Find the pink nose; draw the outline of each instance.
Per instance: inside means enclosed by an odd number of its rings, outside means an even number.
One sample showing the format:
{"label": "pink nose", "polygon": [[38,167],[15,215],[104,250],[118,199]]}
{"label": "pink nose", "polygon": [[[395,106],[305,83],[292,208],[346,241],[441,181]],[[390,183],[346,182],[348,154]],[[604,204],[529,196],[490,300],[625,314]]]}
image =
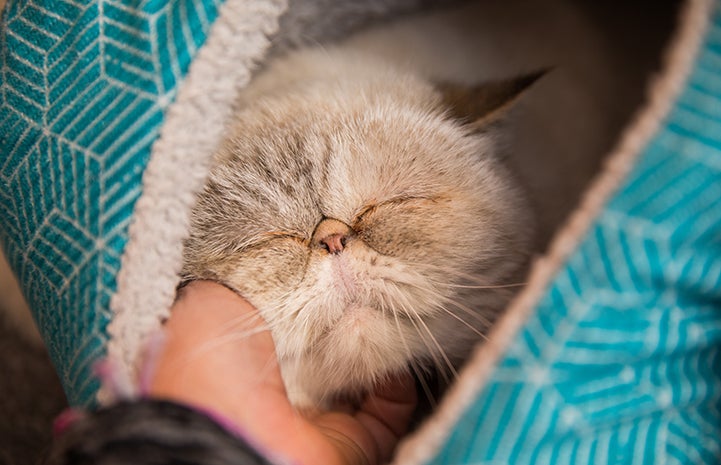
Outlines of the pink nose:
{"label": "pink nose", "polygon": [[322,248],[333,254],[338,254],[344,250],[349,239],[353,234],[352,229],[343,222],[330,218],[321,221],[317,226],[311,241],[312,245]]}
{"label": "pink nose", "polygon": [[319,242],[332,254],[336,254],[341,252],[345,246],[347,240],[347,236],[338,232],[337,234],[332,234],[323,238],[321,238]]}

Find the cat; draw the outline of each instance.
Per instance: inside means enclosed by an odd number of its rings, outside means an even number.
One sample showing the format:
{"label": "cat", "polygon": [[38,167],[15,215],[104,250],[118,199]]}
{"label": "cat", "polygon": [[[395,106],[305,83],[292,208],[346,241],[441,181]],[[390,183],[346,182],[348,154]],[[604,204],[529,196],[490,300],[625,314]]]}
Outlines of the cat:
{"label": "cat", "polygon": [[185,245],[184,280],[211,279],[224,283],[255,305],[273,333],[281,370],[291,402],[301,408],[323,407],[339,398],[357,398],[389,375],[412,368],[419,376],[433,366],[444,376],[452,374],[513,294],[508,286],[520,280],[531,251],[533,222],[522,192],[497,156],[498,115],[536,76],[471,87],[432,82],[415,73],[368,54],[341,47],[299,50],[269,66],[245,92],[226,141],[216,155],[215,165],[193,211],[190,236]]}
{"label": "cat", "polygon": [[[209,279],[225,283],[256,306],[272,332],[289,398],[298,408],[324,408],[339,399],[356,399],[392,373],[411,369],[420,379],[433,370],[448,382],[476,343],[482,340],[523,280],[533,252],[540,250],[574,204],[610,144],[621,119],[603,108],[610,95],[616,95],[619,80],[602,73],[609,62],[592,26],[567,2],[527,1],[509,6],[494,0],[406,20],[359,34],[331,47],[311,47],[295,51],[271,61],[239,95],[236,114],[192,215],[192,225],[186,245],[182,280]],[[538,80],[543,68],[554,68]]]}

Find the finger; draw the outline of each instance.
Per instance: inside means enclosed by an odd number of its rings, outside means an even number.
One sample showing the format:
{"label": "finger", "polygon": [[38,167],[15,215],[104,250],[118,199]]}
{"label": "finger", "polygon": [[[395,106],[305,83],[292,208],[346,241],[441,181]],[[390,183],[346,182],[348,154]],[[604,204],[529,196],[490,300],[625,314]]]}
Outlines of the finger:
{"label": "finger", "polygon": [[200,396],[208,392],[203,384],[212,384],[218,396],[223,392],[254,391],[260,383],[263,387],[285,392],[275,360],[274,346],[270,333],[264,329],[264,324],[257,311],[247,301],[223,286],[210,282],[196,281],[186,286],[182,297],[174,304],[171,315],[165,325],[165,347],[160,351],[150,389],[156,394],[160,392],[195,389]]}
{"label": "finger", "polygon": [[[271,444],[279,424],[292,423],[294,412],[288,401],[275,354],[272,337],[268,331],[249,331],[254,324],[263,329],[262,321],[250,304],[232,291],[215,283],[198,281],[186,286],[183,297],[174,304],[171,315],[165,325],[166,343],[157,358],[155,370],[150,379],[149,395],[176,401],[220,414],[243,428],[261,444]],[[242,337],[228,337],[228,328],[233,328],[238,320],[249,326],[241,329]]]}
{"label": "finger", "polygon": [[398,376],[381,385],[364,403],[356,414],[356,418],[365,428],[372,437],[377,446],[381,460],[389,460],[399,440],[407,430],[417,403],[417,394],[413,378],[407,373]]}

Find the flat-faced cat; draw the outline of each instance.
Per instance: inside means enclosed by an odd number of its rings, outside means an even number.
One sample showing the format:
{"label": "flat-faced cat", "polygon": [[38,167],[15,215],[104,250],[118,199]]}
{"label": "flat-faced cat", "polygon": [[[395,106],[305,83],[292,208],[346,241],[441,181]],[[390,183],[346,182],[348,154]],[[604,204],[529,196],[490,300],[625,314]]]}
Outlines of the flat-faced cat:
{"label": "flat-faced cat", "polygon": [[[507,303],[516,288],[506,286],[521,282],[533,247],[533,221],[522,192],[500,159],[511,146],[509,157],[531,182],[541,172],[550,188],[531,199],[551,225],[562,216],[552,209],[579,191],[571,184],[587,178],[580,158],[596,150],[604,128],[590,110],[598,95],[587,91],[594,79],[578,80],[586,89],[568,83],[593,68],[578,66],[563,35],[574,36],[582,59],[592,48],[583,37],[584,25],[555,3],[527,2],[519,9],[501,7],[501,2],[484,2],[478,7],[419,19],[355,37],[337,47],[300,50],[269,64],[239,97],[238,110],[193,213],[193,225],[186,246],[183,279],[214,279],[236,290],[257,307],[273,332],[283,376],[292,402],[301,407],[324,406],[338,397],[359,396],[388,374],[404,370],[437,370],[449,378]],[[544,93],[540,98],[535,88],[522,97],[519,114],[505,111],[535,76],[527,73],[545,66],[562,66],[539,82]],[[554,156],[561,171],[545,166]],[[507,145],[503,140],[511,135],[521,143]]]}
{"label": "flat-faced cat", "polygon": [[532,226],[522,195],[496,157],[494,114],[523,87],[524,79],[472,89],[436,83],[371,55],[342,48],[301,50],[271,65],[248,90],[193,213],[193,227],[186,245],[184,279],[215,279],[236,290],[256,306],[272,330],[283,375],[292,402],[301,407],[322,405],[339,396],[358,396],[389,374],[411,369],[421,372],[432,366],[449,376],[509,300],[510,290],[502,285],[518,282],[528,258]]}

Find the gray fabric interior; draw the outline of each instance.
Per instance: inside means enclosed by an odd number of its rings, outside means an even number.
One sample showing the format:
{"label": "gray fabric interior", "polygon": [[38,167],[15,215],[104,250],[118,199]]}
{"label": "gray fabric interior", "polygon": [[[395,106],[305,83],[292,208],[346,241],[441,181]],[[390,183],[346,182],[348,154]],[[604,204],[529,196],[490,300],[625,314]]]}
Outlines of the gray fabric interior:
{"label": "gray fabric interior", "polygon": [[340,39],[365,26],[379,23],[410,12],[421,11],[456,4],[463,0],[368,0],[364,1],[344,0],[290,0],[287,11],[280,19],[279,30],[273,39],[271,56],[295,48]]}

